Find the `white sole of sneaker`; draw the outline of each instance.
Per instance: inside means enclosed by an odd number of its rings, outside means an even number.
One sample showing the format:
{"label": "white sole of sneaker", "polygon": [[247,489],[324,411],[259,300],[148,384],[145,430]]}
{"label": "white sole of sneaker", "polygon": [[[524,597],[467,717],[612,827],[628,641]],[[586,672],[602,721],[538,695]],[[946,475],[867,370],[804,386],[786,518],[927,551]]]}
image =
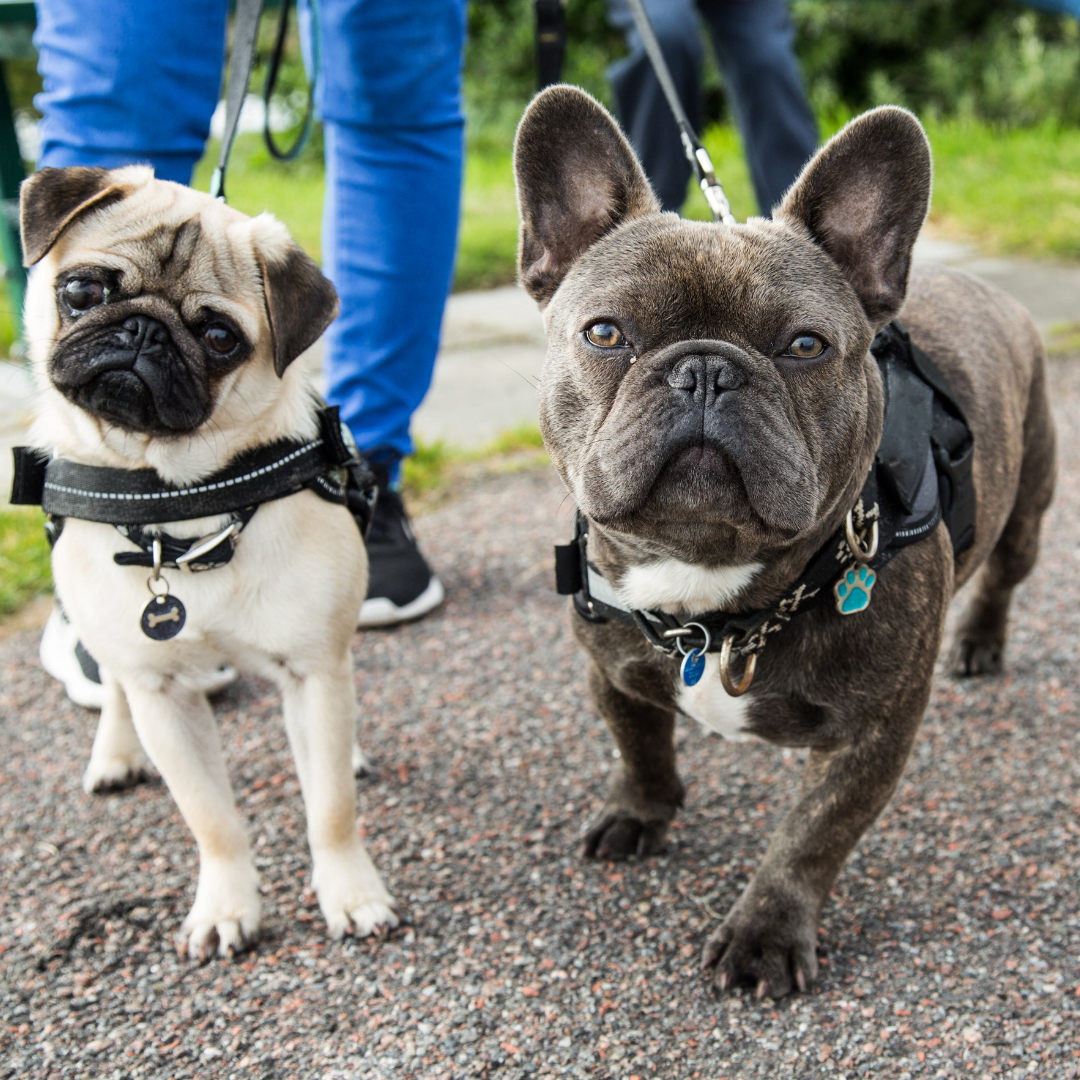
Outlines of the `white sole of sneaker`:
{"label": "white sole of sneaker", "polygon": [[433,575],[428,585],[422,593],[411,602],[400,607],[387,598],[383,597],[365,600],[360,611],[357,624],[359,629],[389,626],[419,618],[439,606],[445,598],[445,592],[437,576]]}
{"label": "white sole of sneaker", "polygon": [[74,627],[60,613],[59,609],[54,606],[44,629],[39,649],[39,657],[46,672],[64,685],[67,696],[75,703],[88,709],[101,710],[104,696],[101,683],[91,681],[84,673],[75,654],[78,635]]}

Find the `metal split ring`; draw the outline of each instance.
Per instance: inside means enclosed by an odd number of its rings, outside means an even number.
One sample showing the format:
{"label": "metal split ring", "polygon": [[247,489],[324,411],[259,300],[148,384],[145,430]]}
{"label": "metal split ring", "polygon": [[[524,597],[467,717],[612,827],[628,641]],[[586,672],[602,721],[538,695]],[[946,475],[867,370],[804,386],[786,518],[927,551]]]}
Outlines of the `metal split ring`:
{"label": "metal split ring", "polygon": [[737,697],[747,692],[753,681],[756,668],[757,652],[752,653],[747,657],[741,681],[736,685],[731,678],[730,667],[733,645],[736,639],[736,634],[731,634],[724,638],[720,654],[719,672],[722,685],[728,696]]}
{"label": "metal split ring", "polygon": [[853,518],[854,510],[849,510],[845,519],[845,538],[854,559],[861,564],[868,564],[877,554],[879,543],[879,535],[878,520],[874,519],[870,524],[869,545],[864,549],[855,531]]}
{"label": "metal split ring", "polygon": [[692,653],[707,653],[711,644],[711,633],[703,624],[692,622],[678,629],[678,633],[672,633],[671,636],[675,637],[678,650],[684,656],[688,655],[688,651],[683,644],[682,637],[692,632],[691,628],[697,627],[704,636],[704,644],[699,648],[696,647],[689,650]]}

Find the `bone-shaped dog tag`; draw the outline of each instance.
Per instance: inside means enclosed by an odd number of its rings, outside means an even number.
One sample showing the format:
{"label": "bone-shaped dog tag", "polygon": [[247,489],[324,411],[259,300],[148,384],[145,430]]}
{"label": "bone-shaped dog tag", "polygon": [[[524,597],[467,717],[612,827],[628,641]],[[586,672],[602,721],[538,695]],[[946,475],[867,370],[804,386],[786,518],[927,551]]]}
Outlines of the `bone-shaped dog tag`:
{"label": "bone-shaped dog tag", "polygon": [[173,595],[165,594],[152,598],[141,614],[141,630],[151,639],[162,641],[168,640],[176,636],[182,629],[186,620],[186,611],[181,601]]}

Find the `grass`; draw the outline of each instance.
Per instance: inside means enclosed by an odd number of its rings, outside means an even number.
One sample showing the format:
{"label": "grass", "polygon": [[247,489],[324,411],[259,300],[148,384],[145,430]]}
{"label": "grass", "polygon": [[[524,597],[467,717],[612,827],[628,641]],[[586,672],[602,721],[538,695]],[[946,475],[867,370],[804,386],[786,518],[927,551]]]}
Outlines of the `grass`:
{"label": "grass", "polygon": [[503,432],[481,449],[467,451],[449,447],[442,439],[430,443],[417,439],[414,454],[404,460],[402,467],[402,489],[412,509],[424,509],[437,499],[435,494],[449,487],[455,479],[476,472],[508,472],[545,463],[548,459],[538,425],[526,423]]}
{"label": "grass", "polygon": [[40,510],[20,507],[5,507],[0,510],[0,618],[15,613],[28,601],[51,590],[50,550],[43,530],[44,516]]}

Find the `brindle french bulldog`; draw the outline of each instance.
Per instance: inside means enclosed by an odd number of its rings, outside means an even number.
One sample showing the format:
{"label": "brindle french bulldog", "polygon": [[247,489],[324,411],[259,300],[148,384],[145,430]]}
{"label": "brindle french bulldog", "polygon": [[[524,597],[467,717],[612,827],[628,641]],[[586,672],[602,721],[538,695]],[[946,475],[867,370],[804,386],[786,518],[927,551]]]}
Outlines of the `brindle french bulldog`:
{"label": "brindle french bulldog", "polygon": [[730,697],[722,687],[715,653],[693,689],[680,680],[678,660],[654,649],[636,627],[570,616],[589,661],[589,690],[621,753],[604,807],[585,837],[584,854],[612,860],[658,853],[684,796],[672,745],[676,716],[687,715],[731,738],[810,748],[800,796],[775,834],[757,874],[703,950],[719,989],[747,982],[773,998],[807,987],[817,976],[816,932],[823,903],[844,861],[897,787],[927,703],[947,609],[955,590],[982,569],[955,646],[958,671],[969,676],[1000,671],[1011,593],[1036,561],[1040,524],[1054,483],[1054,435],[1048,407],[1044,351],[1028,313],[1006,295],[960,271],[910,268],[912,248],[927,213],[931,187],[931,151],[916,117],[896,107],[879,108],[852,121],[811,160],[772,218],[729,227],[663,214],[630,147],[606,111],[581,90],[556,86],[535,98],[519,127],[514,155],[521,220],[519,278],[545,312],[549,348],[541,390],[540,423],[552,460],[588,523],[588,556],[626,608],[667,611],[685,621],[707,610],[754,611],[778,600],[856,504],[883,431],[883,383],[869,347],[876,333],[902,310],[913,340],[935,360],[962,406],[975,439],[976,542],[957,558],[943,524],[880,568],[870,608],[848,619],[827,603],[792,619],[761,653],[750,692]]}

